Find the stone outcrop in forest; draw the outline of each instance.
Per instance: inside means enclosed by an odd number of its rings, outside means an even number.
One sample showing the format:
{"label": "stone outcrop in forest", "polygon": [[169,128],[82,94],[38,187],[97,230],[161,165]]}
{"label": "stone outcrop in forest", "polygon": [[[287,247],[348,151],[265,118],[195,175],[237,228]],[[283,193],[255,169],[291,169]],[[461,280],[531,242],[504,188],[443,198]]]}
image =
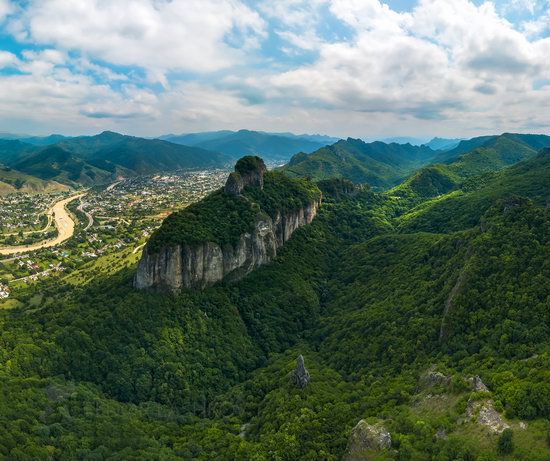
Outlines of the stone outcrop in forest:
{"label": "stone outcrop in forest", "polygon": [[[166,289],[175,293],[183,288],[202,289],[226,278],[238,279],[273,259],[278,251],[297,229],[312,222],[316,215],[321,201],[321,192],[310,183],[289,179],[278,173],[268,173],[263,161],[257,157],[245,157],[236,163],[235,172],[230,174],[224,189],[181,212],[181,217],[167,220],[145,248],[134,281],[134,286],[139,289]],[[175,221],[180,218],[186,222],[181,226],[188,226],[189,222],[197,221],[195,228],[179,230]],[[208,234],[212,237],[201,240],[201,236]],[[263,189],[267,180],[269,191]],[[237,228],[242,228],[243,232],[237,233]],[[228,208],[228,212],[224,213],[224,207]]]}

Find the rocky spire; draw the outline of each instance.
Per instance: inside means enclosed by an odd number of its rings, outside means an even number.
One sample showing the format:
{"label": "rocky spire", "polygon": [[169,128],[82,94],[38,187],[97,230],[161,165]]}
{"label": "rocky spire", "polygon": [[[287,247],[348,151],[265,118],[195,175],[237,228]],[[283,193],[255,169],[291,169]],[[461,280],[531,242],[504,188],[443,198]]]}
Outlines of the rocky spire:
{"label": "rocky spire", "polygon": [[258,187],[263,190],[264,180],[263,175],[267,170],[265,164],[261,158],[256,156],[246,156],[237,161],[235,167],[235,171],[230,174],[227,180],[224,190],[228,193],[235,195],[239,195],[245,187]]}
{"label": "rocky spire", "polygon": [[297,359],[295,369],[292,376],[292,380],[295,385],[303,389],[309,384],[310,380],[310,375],[308,371],[305,367],[304,360],[303,356],[300,354]]}

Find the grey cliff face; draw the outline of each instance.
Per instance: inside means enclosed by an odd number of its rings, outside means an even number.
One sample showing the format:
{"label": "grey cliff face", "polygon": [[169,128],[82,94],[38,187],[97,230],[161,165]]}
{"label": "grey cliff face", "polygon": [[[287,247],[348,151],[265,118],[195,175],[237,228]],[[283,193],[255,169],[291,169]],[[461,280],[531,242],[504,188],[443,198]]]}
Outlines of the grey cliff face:
{"label": "grey cliff face", "polygon": [[151,253],[146,245],[134,279],[134,286],[138,289],[156,289],[177,292],[183,288],[202,289],[226,278],[233,280],[241,278],[256,268],[272,260],[276,255],[279,248],[291,237],[295,230],[304,225],[310,224],[317,214],[321,202],[313,202],[296,212],[285,215],[279,214],[273,219],[264,214],[258,215],[253,232],[242,235],[236,244],[223,246],[210,242],[204,242],[194,245],[182,245],[162,247],[157,253]]}
{"label": "grey cliff face", "polygon": [[310,375],[308,371],[305,367],[304,359],[302,355],[300,354],[297,359],[296,367],[293,373],[292,378],[293,383],[297,386],[303,389],[309,384],[310,380]]}

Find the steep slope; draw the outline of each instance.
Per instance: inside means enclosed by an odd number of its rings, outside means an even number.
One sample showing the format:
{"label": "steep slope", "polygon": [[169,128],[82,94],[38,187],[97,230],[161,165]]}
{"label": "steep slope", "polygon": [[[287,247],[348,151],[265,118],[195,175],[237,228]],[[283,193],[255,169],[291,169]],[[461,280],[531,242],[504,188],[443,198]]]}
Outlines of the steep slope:
{"label": "steep slope", "polygon": [[278,173],[269,173],[260,157],[249,157],[241,158],[235,165],[235,172],[230,175],[224,189],[213,193],[198,203],[168,217],[160,228],[153,235],[145,248],[136,273],[135,288],[167,289],[174,292],[184,288],[204,288],[229,277],[234,280],[243,276],[274,258],[277,252],[299,227],[310,224],[316,215],[321,199],[321,193],[317,188],[303,180],[291,180]]}
{"label": "steep slope", "polygon": [[[109,278],[98,276],[88,285],[73,291],[56,279],[41,286],[42,302],[9,311],[0,309],[0,389],[4,397],[0,403],[0,453],[8,459],[122,459],[341,460],[357,427],[383,428],[392,445],[376,446],[364,431],[365,449],[374,460],[459,460],[508,459],[544,461],[549,458],[548,429],[550,382],[549,286],[550,270],[550,217],[545,198],[548,185],[547,151],[483,179],[458,192],[466,205],[453,209],[455,220],[475,209],[478,217],[452,229],[399,229],[401,212],[396,212],[391,194],[352,189],[347,181],[323,182],[324,202],[314,222],[297,230],[273,260],[238,281],[172,295],[134,291],[131,286],[133,267]],[[500,456],[496,450],[505,424],[513,433],[512,455]],[[295,385],[296,357],[303,356],[311,380],[305,387]],[[427,169],[428,186],[447,175]],[[226,213],[211,227],[192,228],[215,234]],[[418,192],[425,191],[423,179],[413,188]],[[437,197],[425,203],[445,201]]]}
{"label": "steep slope", "polygon": [[0,166],[0,195],[12,193],[48,193],[58,191],[68,190],[68,187],[54,181],[45,181],[36,177],[28,175],[4,166]]}
{"label": "steep slope", "polygon": [[539,205],[547,205],[550,188],[550,149],[543,149],[536,157],[519,163],[496,173],[490,173],[463,183],[462,190],[458,190],[439,199],[426,202],[402,216],[400,220],[403,231],[409,232],[414,231],[447,232],[459,230],[476,225],[485,211],[500,197],[507,197],[515,195],[528,197]]}
{"label": "steep slope", "polygon": [[419,147],[408,144],[387,144],[380,142],[366,143],[358,139],[349,138],[325,147],[309,155],[299,154],[293,157],[290,161],[282,170],[290,176],[308,176],[317,180],[338,177],[346,178],[356,183],[367,183],[378,190],[394,185],[409,174],[415,169],[429,162],[436,154],[429,147]]}

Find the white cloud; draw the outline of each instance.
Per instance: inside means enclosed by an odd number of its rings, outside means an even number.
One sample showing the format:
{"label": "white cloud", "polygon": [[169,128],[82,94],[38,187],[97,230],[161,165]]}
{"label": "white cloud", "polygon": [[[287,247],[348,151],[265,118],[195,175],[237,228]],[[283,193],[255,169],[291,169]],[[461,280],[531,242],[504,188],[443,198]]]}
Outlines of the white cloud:
{"label": "white cloud", "polygon": [[13,11],[13,8],[10,1],[8,0],[0,0],[0,24],[5,18],[5,17]]}
{"label": "white cloud", "polygon": [[[458,123],[486,125],[490,122],[503,124],[494,130],[520,128],[519,120],[536,119],[538,125],[550,125],[547,107],[550,102],[548,91],[534,90],[533,85],[536,79],[550,74],[550,63],[547,58],[550,47],[550,39],[530,41],[497,13],[490,2],[478,6],[466,0],[422,0],[411,13],[398,13],[376,0],[332,0],[331,12],[355,30],[355,40],[341,43],[322,43],[319,47],[320,58],[315,62],[283,73],[249,80],[257,88],[270,88],[272,98],[296,105],[364,113],[365,122],[370,124],[373,118],[391,112],[399,124],[411,117],[417,120],[427,119],[439,124],[443,120],[454,120]],[[534,106],[540,108],[538,113],[531,114]]]}
{"label": "white cloud", "polygon": [[1,50],[0,51],[0,69],[7,67],[11,67],[17,65],[18,61],[17,57],[13,53]]}
{"label": "white cloud", "polygon": [[[292,0],[249,2],[249,7],[237,0],[131,0],[124,2],[101,0],[31,0],[23,11],[8,17],[7,28],[23,43],[39,44],[42,51],[24,51],[18,57],[8,52],[0,52],[0,66],[17,68],[22,75],[0,76],[0,114],[62,125],[54,131],[63,131],[63,126],[109,128],[140,134],[245,127],[268,130],[322,131],[337,135],[473,135],[485,132],[524,131],[534,127],[550,127],[550,85],[544,83],[550,74],[550,38],[543,38],[548,12],[522,27],[509,23],[490,1],[479,5],[467,0],[420,0],[411,12],[399,13],[377,0]],[[284,40],[287,53],[295,56],[282,71],[276,55],[259,55],[261,41],[266,39],[268,30]],[[340,24],[348,39],[338,39],[321,31],[326,19]],[[299,55],[307,50],[308,61],[299,63]],[[118,66],[130,66],[131,71],[123,71]]]}
{"label": "white cloud", "polygon": [[11,31],[20,38],[37,43],[54,45],[60,49],[78,51],[86,55],[117,65],[128,65],[141,67],[159,75],[167,70],[187,70],[199,72],[214,71],[231,65],[245,57],[243,52],[227,45],[224,41],[228,38],[246,47],[254,44],[253,37],[264,33],[264,22],[258,14],[236,0],[134,0],[122,2],[106,0],[31,0],[19,19],[11,24]]}

